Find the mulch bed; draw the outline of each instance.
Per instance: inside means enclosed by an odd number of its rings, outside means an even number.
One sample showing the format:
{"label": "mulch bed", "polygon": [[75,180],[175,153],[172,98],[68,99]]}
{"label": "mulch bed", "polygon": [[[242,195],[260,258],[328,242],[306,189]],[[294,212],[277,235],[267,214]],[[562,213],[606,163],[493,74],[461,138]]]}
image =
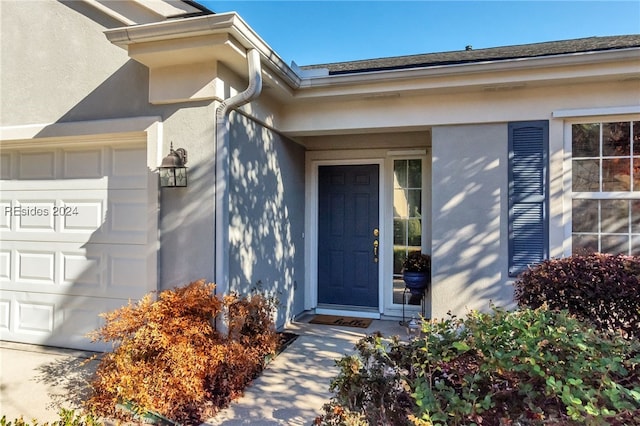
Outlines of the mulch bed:
{"label": "mulch bed", "polygon": [[280,338],[280,340],[278,348],[276,349],[276,353],[274,357],[280,354],[281,353],[292,343],[299,337],[297,334],[289,332],[279,332],[278,334]]}

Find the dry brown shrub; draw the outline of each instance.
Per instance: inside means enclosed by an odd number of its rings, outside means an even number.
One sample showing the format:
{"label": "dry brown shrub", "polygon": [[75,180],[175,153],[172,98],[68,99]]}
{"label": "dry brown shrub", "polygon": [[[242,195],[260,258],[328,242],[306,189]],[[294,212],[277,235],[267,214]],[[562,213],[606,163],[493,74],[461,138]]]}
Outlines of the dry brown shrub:
{"label": "dry brown shrub", "polygon": [[[202,421],[242,393],[247,384],[263,369],[266,356],[275,352],[278,342],[272,317],[274,306],[273,301],[257,293],[244,297],[233,295],[220,299],[214,295],[215,285],[200,279],[184,287],[161,292],[155,301],[150,293],[140,301],[102,315],[105,320],[105,325],[93,333],[92,339],[115,343],[114,350],[104,355],[92,385],[93,394],[86,404],[93,413],[109,417],[123,417],[123,412],[117,408],[119,404],[128,404],[141,413],[152,411],[174,420],[185,422]],[[227,319],[228,331],[224,333],[216,330],[213,319],[222,315]]]}

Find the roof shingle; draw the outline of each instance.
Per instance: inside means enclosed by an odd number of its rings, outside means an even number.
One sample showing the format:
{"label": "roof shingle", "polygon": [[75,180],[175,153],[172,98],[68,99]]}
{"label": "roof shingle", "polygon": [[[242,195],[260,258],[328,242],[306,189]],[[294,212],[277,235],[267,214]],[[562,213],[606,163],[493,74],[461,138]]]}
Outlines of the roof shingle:
{"label": "roof shingle", "polygon": [[329,69],[329,75],[334,75],[355,73],[448,65],[538,57],[597,51],[622,49],[640,47],[640,34],[615,36],[595,37],[510,46],[472,50],[466,50],[393,57],[324,64],[301,66],[302,70],[323,69]]}

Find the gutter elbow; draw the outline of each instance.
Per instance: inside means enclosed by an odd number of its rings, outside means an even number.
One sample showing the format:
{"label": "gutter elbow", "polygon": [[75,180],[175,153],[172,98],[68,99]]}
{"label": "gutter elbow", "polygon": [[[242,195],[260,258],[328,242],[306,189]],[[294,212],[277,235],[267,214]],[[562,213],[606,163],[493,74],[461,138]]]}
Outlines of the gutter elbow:
{"label": "gutter elbow", "polygon": [[224,100],[217,109],[217,119],[225,118],[231,109],[241,106],[257,98],[260,94],[262,90],[262,77],[260,55],[257,49],[252,49],[247,52],[247,57],[249,73],[249,82],[247,87],[244,91]]}

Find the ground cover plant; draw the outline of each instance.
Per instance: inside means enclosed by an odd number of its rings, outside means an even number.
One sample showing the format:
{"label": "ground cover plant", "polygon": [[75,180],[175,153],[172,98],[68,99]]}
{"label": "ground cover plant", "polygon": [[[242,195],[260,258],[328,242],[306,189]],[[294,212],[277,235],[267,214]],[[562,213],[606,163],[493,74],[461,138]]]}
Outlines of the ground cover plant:
{"label": "ground cover plant", "polygon": [[[103,315],[106,324],[93,334],[94,340],[114,342],[114,351],[105,354],[98,367],[95,380],[91,383],[92,395],[86,405],[90,413],[110,418],[127,418],[129,414],[125,407],[137,414],[154,413],[172,420],[191,424],[203,421],[240,394],[249,382],[263,369],[266,357],[276,351],[279,337],[272,321],[274,301],[256,292],[246,297],[231,295],[219,298],[214,295],[215,286],[200,280],[183,287],[159,293],[157,300],[150,293],[140,301]],[[222,315],[227,319],[228,330],[221,332],[212,321]]]}
{"label": "ground cover plant", "polygon": [[640,346],[636,340],[626,340],[618,336],[606,336],[564,311],[551,310],[544,306],[537,309],[523,309],[511,312],[495,308],[489,313],[472,312],[464,319],[451,317],[441,321],[424,322],[422,336],[406,344],[394,339],[385,343],[381,336],[372,335],[358,342],[356,354],[338,360],[340,372],[330,386],[335,395],[315,423],[323,425],[559,425],[640,425]]}
{"label": "ground cover plant", "polygon": [[520,307],[537,308],[545,304],[552,309],[565,309],[583,321],[589,322],[601,331],[618,333],[627,338],[640,338],[640,257],[593,253],[585,255],[576,255],[560,259],[547,260],[531,268],[522,274],[515,283],[515,297]]}
{"label": "ground cover plant", "polygon": [[46,422],[40,423],[36,418],[29,421],[26,420],[22,417],[12,420],[8,420],[5,415],[0,418],[0,426],[102,426],[103,423],[91,415],[85,415],[76,413],[75,410],[67,409],[61,409],[59,412],[59,419],[53,422]]}

